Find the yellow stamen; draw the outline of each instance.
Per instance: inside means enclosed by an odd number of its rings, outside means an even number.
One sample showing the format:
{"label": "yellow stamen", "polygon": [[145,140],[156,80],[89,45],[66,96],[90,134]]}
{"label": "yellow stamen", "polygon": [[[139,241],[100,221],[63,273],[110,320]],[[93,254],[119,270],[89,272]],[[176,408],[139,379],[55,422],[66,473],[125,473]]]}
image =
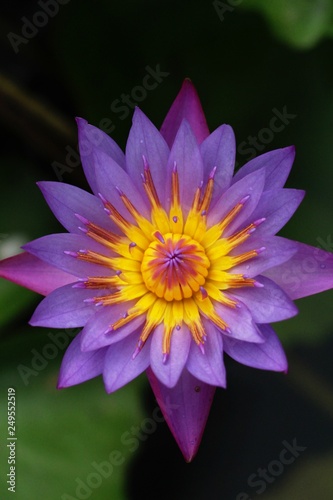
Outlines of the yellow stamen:
{"label": "yellow stamen", "polygon": [[105,307],[128,303],[127,313],[108,327],[109,334],[139,318],[143,325],[134,356],[138,355],[150,336],[160,324],[163,329],[162,351],[166,362],[170,353],[173,335],[183,335],[182,326],[187,325],[193,340],[203,352],[206,335],[203,318],[211,322],[224,333],[230,333],[228,325],[216,310],[218,303],[230,308],[237,309],[237,301],[229,297],[228,292],[238,288],[260,286],[256,281],[241,274],[229,272],[232,268],[258,256],[264,249],[255,249],[236,255],[229,255],[232,251],[248,239],[256,228],[265,219],[259,219],[238,232],[225,237],[224,232],[237,217],[248,197],[244,198],[232,208],[226,216],[213,226],[207,227],[208,213],[213,195],[215,168],[211,174],[203,192],[202,184],[196,189],[190,209],[185,219],[181,205],[179,179],[176,164],[171,174],[171,187],[170,208],[168,212],[162,207],[147,161],[144,157],[143,185],[150,205],[150,218],[144,217],[127,196],[118,188],[120,197],[131,218],[131,223],[108,201],[101,196],[105,209],[123,235],[118,235],[99,226],[78,215],[85,226],[82,231],[105,248],[105,254],[88,250],[65,253],[88,263],[101,265],[110,269],[110,276],[93,276],[75,284],[75,288],[105,290],[106,294],[85,300]]}

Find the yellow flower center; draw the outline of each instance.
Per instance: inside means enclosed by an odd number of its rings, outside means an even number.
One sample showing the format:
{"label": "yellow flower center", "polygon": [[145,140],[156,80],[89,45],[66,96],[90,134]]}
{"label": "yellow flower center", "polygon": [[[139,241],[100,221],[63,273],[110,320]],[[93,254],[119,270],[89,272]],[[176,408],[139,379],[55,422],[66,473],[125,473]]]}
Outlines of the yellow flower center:
{"label": "yellow flower center", "polygon": [[203,247],[193,239],[186,235],[168,233],[163,236],[158,234],[159,240],[151,242],[144,254],[141,265],[141,270],[144,282],[148,290],[167,301],[188,299],[204,285],[210,263],[206,255]]}
{"label": "yellow flower center", "polygon": [[82,284],[85,288],[106,290],[106,294],[89,300],[106,307],[121,303],[128,304],[127,312],[109,326],[108,335],[141,316],[144,322],[134,357],[138,354],[151,334],[158,325],[163,324],[164,329],[163,350],[165,361],[169,355],[172,333],[185,323],[197,345],[203,350],[206,334],[202,320],[203,316],[225,333],[229,332],[228,324],[217,314],[215,307],[219,303],[234,309],[237,303],[224,292],[237,288],[256,285],[255,280],[231,271],[234,267],[258,255],[262,248],[231,256],[230,252],[246,240],[263,220],[256,221],[238,232],[226,237],[224,235],[226,229],[242,209],[248,197],[242,199],[215,225],[207,227],[207,215],[213,191],[215,169],[211,174],[204,191],[200,185],[194,194],[193,203],[185,218],[179,194],[178,176],[176,166],[172,171],[170,208],[168,212],[161,205],[152,179],[149,167],[145,161],[144,187],[151,206],[151,219],[144,218],[123,192],[118,190],[123,203],[135,222],[131,223],[119,213],[111,203],[101,196],[106,212],[124,235],[117,235],[77,215],[85,223],[84,233],[104,246],[106,250],[105,255],[88,250],[80,250],[76,257],[87,262],[106,266],[110,271],[110,276],[105,277],[97,276],[87,278]]}

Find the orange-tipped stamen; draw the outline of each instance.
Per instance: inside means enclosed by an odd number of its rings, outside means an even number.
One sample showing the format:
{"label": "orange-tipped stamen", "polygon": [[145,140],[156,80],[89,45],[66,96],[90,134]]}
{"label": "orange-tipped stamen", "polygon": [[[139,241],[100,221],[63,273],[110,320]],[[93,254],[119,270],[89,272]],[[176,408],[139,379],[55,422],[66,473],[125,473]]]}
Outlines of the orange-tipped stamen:
{"label": "orange-tipped stamen", "polygon": [[143,157],[144,166],[143,183],[151,208],[150,219],[143,216],[121,189],[117,188],[121,200],[128,213],[129,221],[110,202],[100,195],[106,211],[110,218],[123,234],[119,235],[100,227],[82,216],[76,216],[83,224],[82,231],[106,249],[105,254],[89,250],[69,251],[64,253],[86,262],[107,267],[110,271],[110,276],[89,277],[74,284],[74,288],[106,290],[107,295],[85,298],[86,303],[107,307],[117,304],[128,304],[127,312],[111,324],[107,331],[109,335],[137,319],[143,324],[133,358],[137,356],[157,327],[163,327],[162,354],[165,363],[172,354],[172,335],[183,335],[182,326],[189,330],[192,338],[203,353],[207,334],[204,327],[203,318],[211,322],[225,334],[231,333],[227,324],[217,311],[218,304],[235,309],[240,305],[227,291],[245,287],[263,287],[261,283],[243,274],[229,272],[232,268],[260,255],[265,247],[230,256],[231,251],[247,240],[264,219],[259,219],[227,237],[223,237],[225,231],[236,218],[249,198],[245,196],[217,223],[207,230],[207,215],[213,195],[216,168],[211,172],[204,190],[202,183],[195,191],[191,207],[184,221],[181,203],[179,179],[176,163],[171,174],[170,208],[168,214],[161,205],[147,160]]}

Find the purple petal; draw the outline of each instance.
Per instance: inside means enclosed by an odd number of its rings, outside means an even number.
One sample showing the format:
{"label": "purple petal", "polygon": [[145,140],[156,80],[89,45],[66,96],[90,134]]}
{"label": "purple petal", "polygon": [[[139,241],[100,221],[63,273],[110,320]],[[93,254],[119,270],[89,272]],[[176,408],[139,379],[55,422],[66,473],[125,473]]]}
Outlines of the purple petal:
{"label": "purple petal", "polygon": [[233,182],[236,182],[250,173],[265,167],[266,179],[264,191],[283,187],[289,175],[295,156],[295,148],[291,146],[281,149],[277,149],[261,155],[248,162],[238,171],[234,177]]}
{"label": "purple petal", "polygon": [[71,343],[64,356],[60,370],[59,378],[57,387],[60,389],[78,384],[100,375],[103,371],[104,367],[104,361],[107,348],[106,348],[91,352],[82,352],[80,348],[81,338],[81,333],[79,333]]}
{"label": "purple petal", "polygon": [[192,461],[199,447],[215,392],[215,387],[207,384],[197,379],[186,370],[184,370],[176,386],[170,389],[160,382],[149,367],[147,374],[153,391],[165,419],[173,435],[187,462]]}
{"label": "purple petal", "polygon": [[253,320],[251,313],[244,303],[243,305],[239,300],[238,305],[239,306],[234,308],[215,303],[215,309],[217,313],[227,325],[230,330],[226,332],[223,331],[224,337],[230,337],[247,342],[256,342],[260,343],[264,341],[259,329]]}
{"label": "purple petal", "polygon": [[144,315],[140,316],[124,326],[113,332],[106,333],[111,324],[123,317],[128,309],[136,303],[133,301],[111,306],[106,306],[97,311],[94,317],[89,320],[82,331],[81,347],[82,351],[90,351],[105,347],[120,341],[138,329],[145,319]]}
{"label": "purple petal", "polygon": [[262,195],[261,199],[253,213],[251,214],[251,218],[246,221],[244,225],[245,225],[261,218],[266,218],[265,222],[258,227],[256,231],[256,237],[260,236],[265,237],[276,234],[290,219],[304,198],[305,192],[301,190],[291,189],[276,189],[278,190],[265,191]]}
{"label": "purple petal", "polygon": [[90,298],[94,296],[99,296],[106,293],[106,290],[77,289],[73,289],[73,285],[72,284],[56,289],[50,294],[39,304],[29,323],[34,326],[40,326],[56,328],[72,328],[84,326],[90,317],[96,313],[96,306],[91,304],[85,303],[84,299]]}
{"label": "purple petal", "polygon": [[253,318],[256,323],[269,323],[284,320],[294,316],[298,313],[298,309],[284,291],[272,281],[263,276],[259,276],[258,279],[261,284],[265,286],[262,287],[240,288],[231,291],[231,295],[245,304],[251,312]]}
{"label": "purple petal", "polygon": [[251,196],[245,203],[241,211],[233,222],[230,224],[225,232],[225,236],[231,234],[251,215],[258,203],[262,194],[265,178],[264,170],[260,170],[250,174],[231,186],[216,202],[208,215],[208,222],[209,226],[216,224],[226,216],[245,196]]}
{"label": "purple petal", "polygon": [[171,148],[178,130],[183,120],[186,119],[191,127],[198,143],[200,144],[209,134],[205,116],[197,93],[195,88],[190,80],[186,79],[183,83],[182,87],[171,107],[161,127],[161,133],[170,147]]}
{"label": "purple petal", "polygon": [[162,345],[164,330],[164,325],[158,325],[152,336],[151,351],[150,355],[151,359],[151,368],[162,384],[170,388],[175,386],[179,379],[187,360],[191,342],[191,336],[187,327],[183,325],[180,330],[175,329],[172,335],[170,353],[166,362],[163,362],[163,356]]}
{"label": "purple petal", "polygon": [[107,255],[107,250],[96,242],[86,236],[66,233],[61,234],[53,234],[42,237],[26,244],[23,248],[40,259],[66,272],[71,273],[77,277],[81,278],[85,278],[92,275],[97,276],[107,276],[111,275],[110,269],[106,267],[79,260],[78,258],[65,254],[65,251],[77,252],[81,249],[88,249],[99,252]]}
{"label": "purple petal", "polygon": [[232,128],[228,125],[223,125],[218,128],[204,140],[200,147],[201,154],[203,159],[204,167],[204,181],[207,181],[209,175],[215,166],[217,169],[214,178],[214,190],[212,200],[212,202],[224,192],[230,186],[234,170],[236,149],[235,138]]}
{"label": "purple petal", "polygon": [[297,252],[287,261],[266,271],[265,275],[274,281],[288,294],[291,299],[296,299],[318,293],[333,288],[333,254],[324,250],[298,242],[294,242],[297,246]]}
{"label": "purple petal", "polygon": [[[181,205],[186,213],[190,208],[192,204],[194,195],[203,178],[203,164],[202,159],[196,139],[187,121],[184,120],[180,126],[171,150],[168,163],[168,171],[170,175],[166,178],[171,181],[171,173],[176,163],[179,180],[180,196]],[[170,193],[171,182],[165,186],[166,193]],[[170,200],[170,194],[166,197]]]}
{"label": "purple petal", "polygon": [[103,152],[113,159],[120,167],[125,168],[125,158],[124,154],[115,141],[101,130],[91,125],[85,120],[81,118],[77,118],[79,141],[79,147],[82,164],[85,174],[87,180],[94,193],[98,195],[98,191],[95,174],[95,166],[93,156],[93,152],[97,149]]}
{"label": "purple petal", "polygon": [[268,325],[260,325],[259,327],[264,338],[265,338],[265,342],[260,344],[254,343],[242,342],[234,339],[226,338],[224,340],[224,351],[231,357],[237,361],[245,365],[256,368],[275,371],[287,372],[288,366],[286,357],[280,342],[273,329]]}
{"label": "purple petal", "polygon": [[0,261],[0,276],[4,278],[43,295],[47,295],[57,288],[76,281],[76,277],[73,275],[62,271],[53,266],[48,264],[36,257],[26,252],[24,252]]}
{"label": "purple petal", "polygon": [[256,238],[255,236],[250,238],[231,253],[234,255],[238,255],[251,250],[265,248],[258,256],[237,266],[232,269],[232,273],[246,274],[248,277],[252,278],[264,272],[268,269],[287,261],[297,252],[297,246],[295,242],[278,236],[272,236],[268,239]]}
{"label": "purple petal", "polygon": [[41,190],[50,208],[61,224],[70,232],[82,234],[78,227],[83,225],[75,215],[76,213],[86,218],[90,221],[110,231],[117,231],[116,227],[112,222],[105,212],[103,204],[101,200],[95,196],[79,188],[64,183],[44,181],[37,183]]}
{"label": "purple petal", "polygon": [[165,199],[166,168],[170,150],[161,134],[152,123],[144,114],[140,109],[136,108],[133,117],[133,124],[130,131],[126,147],[126,169],[130,177],[145,197],[145,191],[142,183],[141,174],[144,169],[143,156],[147,160],[157,192],[163,206]]}
{"label": "purple petal", "polygon": [[114,344],[109,347],[106,354],[103,375],[104,382],[106,390],[109,393],[113,392],[130,382],[148,368],[150,360],[150,339],[148,339],[141,352],[133,359],[133,354],[136,348],[138,340],[141,332],[137,332],[127,337],[122,341]]}
{"label": "purple petal", "polygon": [[208,321],[205,321],[205,328],[207,335],[207,339],[204,344],[204,353],[202,353],[198,346],[192,341],[186,367],[191,374],[203,382],[216,386],[226,387],[226,373],[223,361],[223,345],[221,333]]}
{"label": "purple petal", "polygon": [[132,181],[128,173],[124,170],[111,158],[104,153],[97,150],[94,153],[94,158],[96,169],[96,179],[98,190],[118,211],[125,218],[132,221],[133,219],[125,207],[119,194],[119,190],[124,193],[139,212],[145,217],[149,217],[150,213],[149,212],[147,203],[142,197],[139,191]]}

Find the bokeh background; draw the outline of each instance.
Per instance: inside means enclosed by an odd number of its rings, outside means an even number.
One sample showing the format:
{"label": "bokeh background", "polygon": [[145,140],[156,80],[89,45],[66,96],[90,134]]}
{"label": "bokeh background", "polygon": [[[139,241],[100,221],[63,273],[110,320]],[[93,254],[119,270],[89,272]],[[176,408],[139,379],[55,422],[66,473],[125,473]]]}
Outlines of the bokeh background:
{"label": "bokeh background", "polygon": [[[61,231],[35,184],[39,180],[56,180],[87,187],[77,156],[75,116],[82,116],[95,125],[104,127],[121,146],[125,146],[134,104],[138,105],[159,127],[184,78],[190,77],[198,89],[211,131],[223,122],[233,125],[238,140],[238,165],[244,164],[251,156],[295,143],[298,155],[287,185],[307,190],[307,197],[282,235],[333,251],[333,204],[333,1],[327,0],[249,0],[201,1],[151,0],[112,2],[105,0],[14,1],[1,4],[0,79],[1,178],[0,193],[0,258],[15,254],[23,243],[48,233]],[[333,291],[298,301],[300,315],[276,327],[288,355],[290,367],[288,376],[246,368],[226,358],[229,389],[217,391],[199,453],[191,465],[185,463],[166,425],[162,423],[145,376],[112,395],[106,395],[101,378],[61,391],[55,390],[57,375],[66,345],[76,332],[31,328],[27,323],[40,298],[36,294],[0,280],[0,413],[0,499],[13,498],[7,490],[6,407],[7,387],[15,387],[17,400],[17,500],[94,499],[134,500],[139,499],[247,500],[257,498],[271,500],[328,500],[333,498],[333,364]],[[279,458],[287,443],[304,449],[296,452],[294,462],[282,466]],[[148,72],[159,70],[156,88],[140,90]],[[278,113],[285,115],[279,132],[271,131],[271,119]],[[97,469],[112,457],[114,469]],[[129,103],[119,108],[123,95],[130,95]]]}

